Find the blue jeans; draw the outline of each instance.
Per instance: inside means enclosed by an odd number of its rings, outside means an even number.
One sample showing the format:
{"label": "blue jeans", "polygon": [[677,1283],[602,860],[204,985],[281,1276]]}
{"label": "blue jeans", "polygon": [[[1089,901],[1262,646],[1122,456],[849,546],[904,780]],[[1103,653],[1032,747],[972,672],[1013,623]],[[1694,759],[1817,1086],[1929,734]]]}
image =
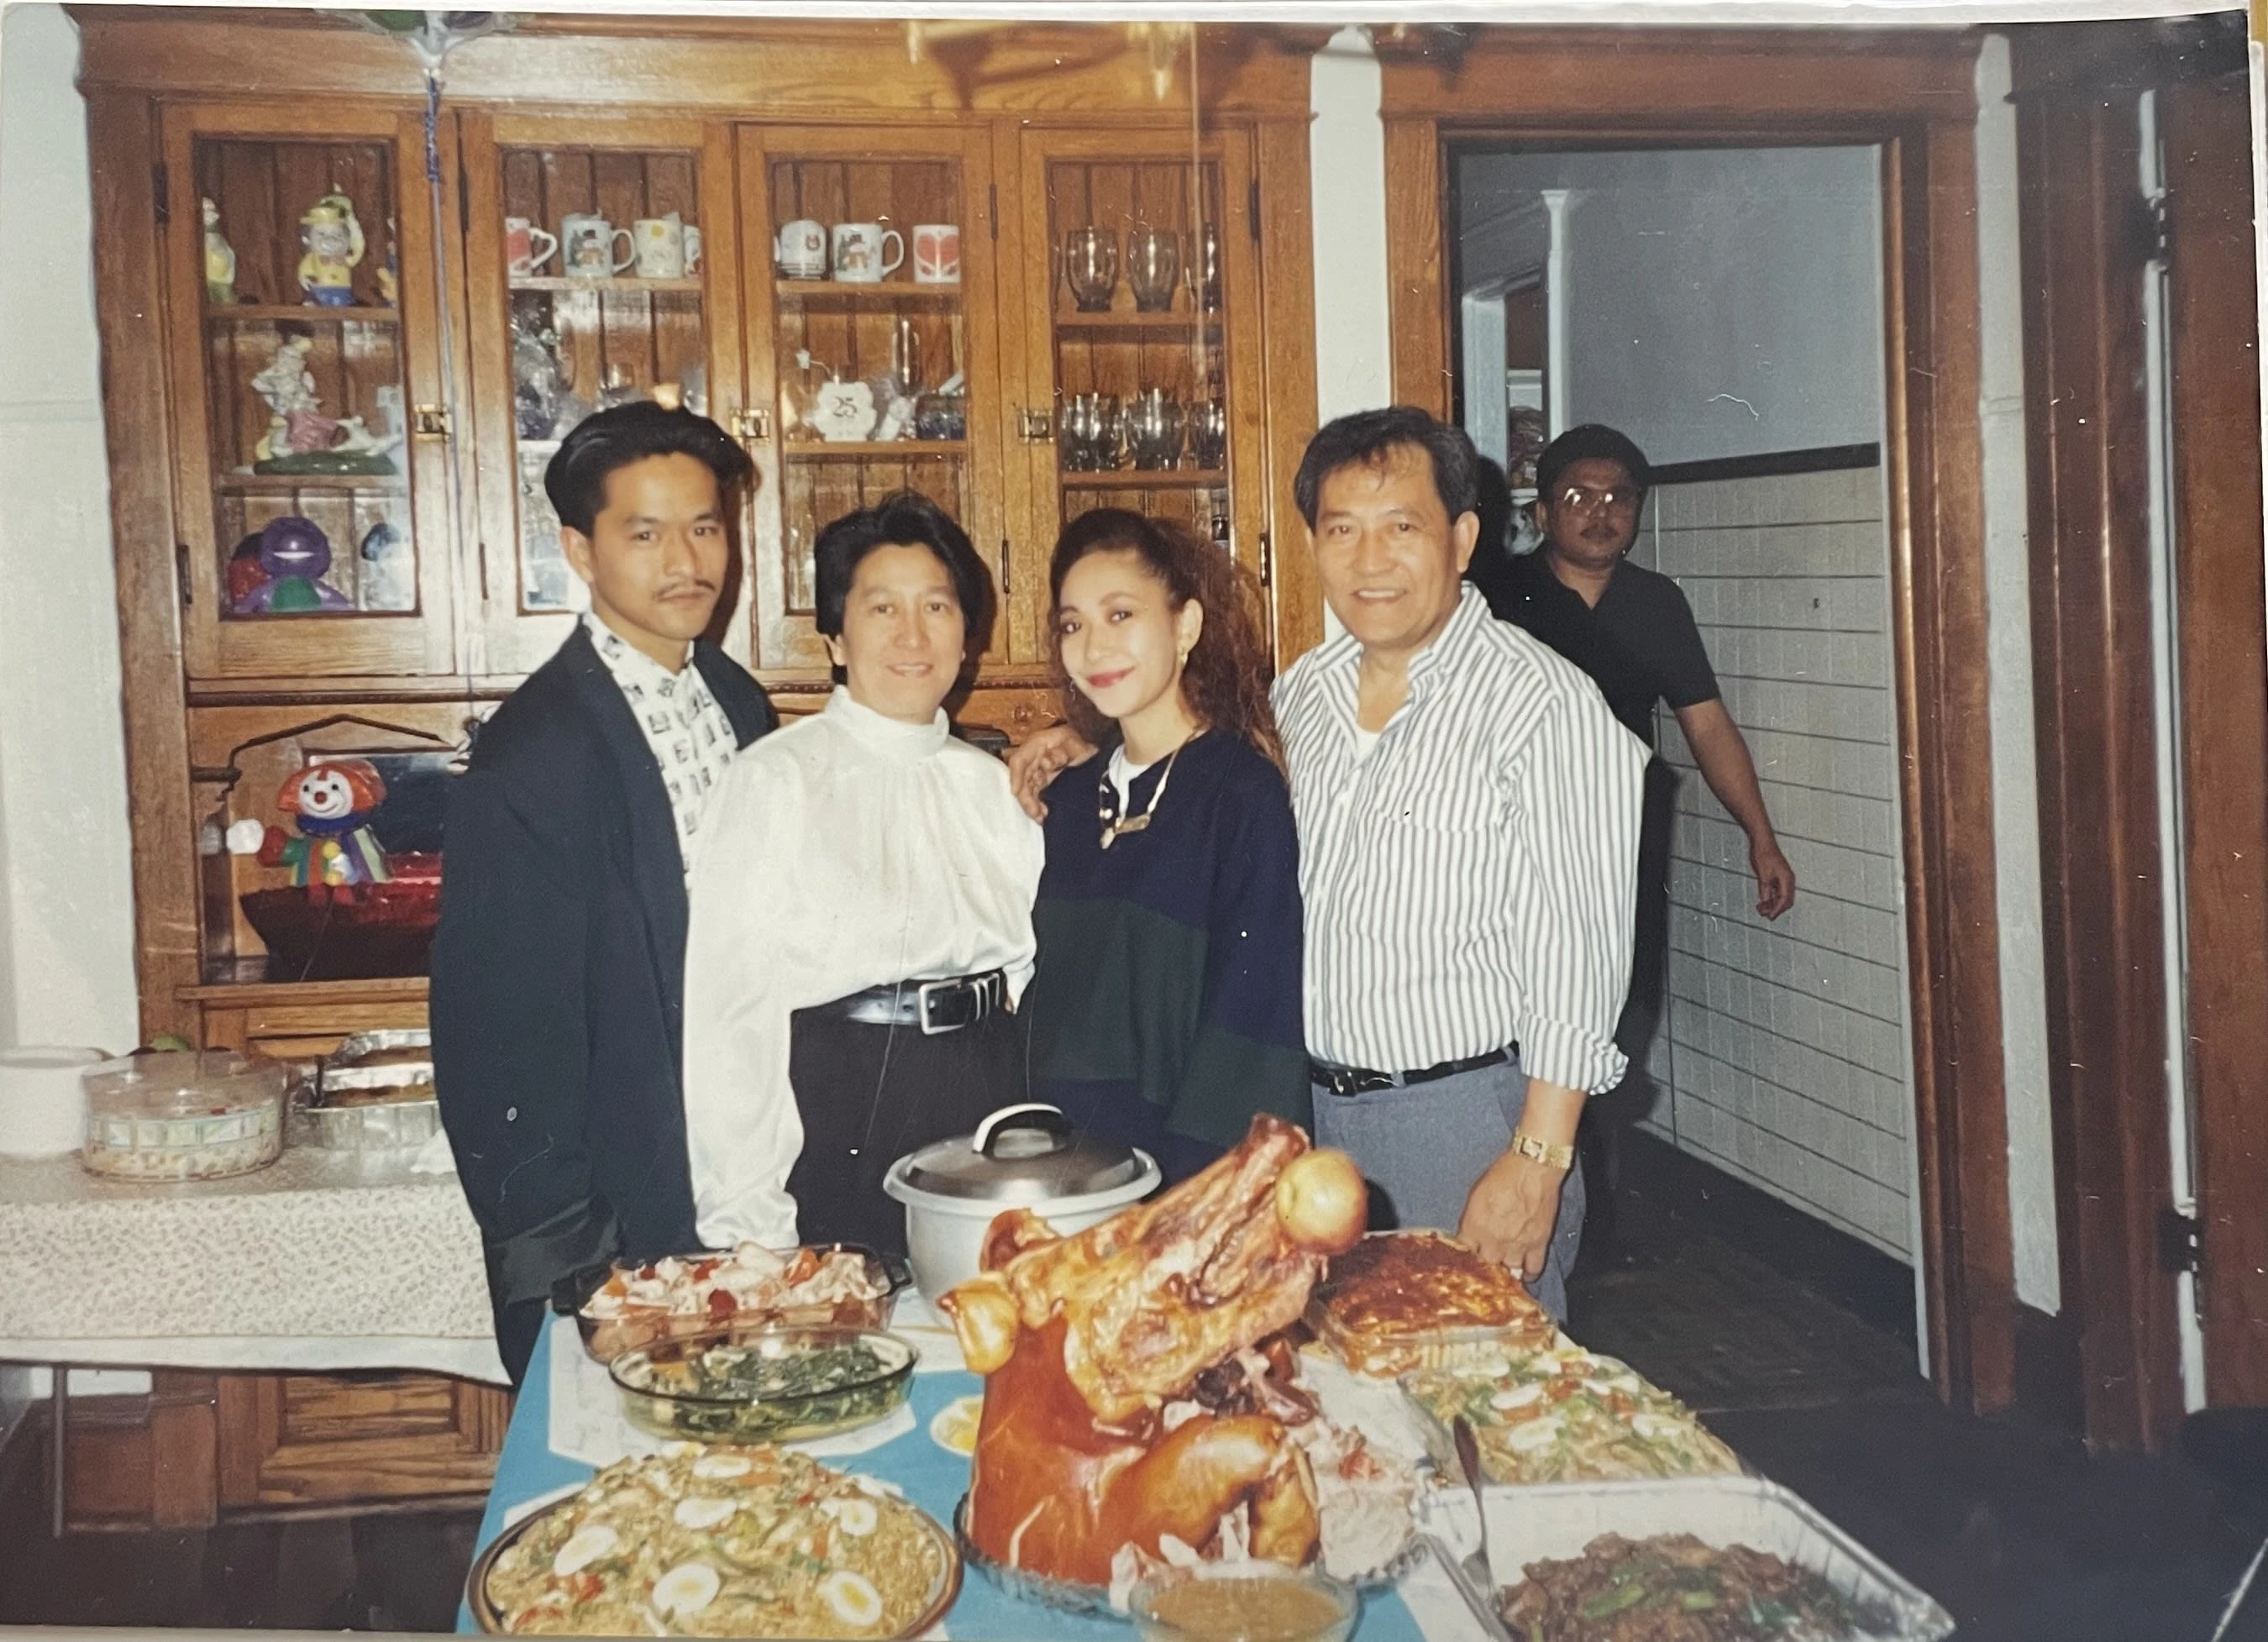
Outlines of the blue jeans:
{"label": "blue jeans", "polygon": [[[1318,1085],[1313,1091],[1317,1142],[1344,1150],[1356,1159],[1374,1192],[1384,1191],[1395,1226],[1437,1228],[1454,1233],[1472,1185],[1507,1147],[1525,1105],[1527,1077],[1515,1060],[1413,1086],[1340,1096]],[[1564,1326],[1566,1311],[1566,1284],[1580,1243],[1587,1204],[1581,1169],[1576,1168],[1566,1178],[1543,1275],[1530,1286],[1539,1303]]]}

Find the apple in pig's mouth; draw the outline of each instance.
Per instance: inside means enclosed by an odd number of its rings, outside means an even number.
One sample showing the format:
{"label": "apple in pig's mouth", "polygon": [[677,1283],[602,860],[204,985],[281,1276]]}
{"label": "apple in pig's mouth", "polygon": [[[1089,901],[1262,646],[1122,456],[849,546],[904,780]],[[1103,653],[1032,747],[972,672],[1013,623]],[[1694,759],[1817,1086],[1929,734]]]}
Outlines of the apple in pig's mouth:
{"label": "apple in pig's mouth", "polygon": [[1336,1255],[1352,1246],[1364,1234],[1367,1218],[1367,1190],[1359,1167],[1346,1152],[1334,1149],[1319,1148],[1307,1152],[1283,1168],[1272,1193],[1275,1210],[1287,1234],[1298,1246],[1317,1254]]}

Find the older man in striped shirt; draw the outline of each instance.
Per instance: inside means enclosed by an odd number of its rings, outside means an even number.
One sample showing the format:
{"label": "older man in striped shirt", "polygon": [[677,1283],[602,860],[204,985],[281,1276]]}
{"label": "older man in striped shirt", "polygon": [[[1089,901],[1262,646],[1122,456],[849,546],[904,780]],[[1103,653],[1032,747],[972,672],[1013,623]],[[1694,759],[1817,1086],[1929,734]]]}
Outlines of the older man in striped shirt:
{"label": "older man in striped shirt", "polygon": [[1319,1139],[1352,1152],[1400,1225],[1447,1227],[1522,1274],[1553,1315],[1562,1316],[1584,1208],[1572,1148],[1585,1098],[1619,1081],[1625,1064],[1613,1037],[1629,975],[1645,749],[1613,717],[1592,680],[1523,630],[1493,621],[1484,599],[1462,580],[1478,537],[1474,452],[1464,433],[1416,409],[1400,408],[1340,417],[1315,435],[1294,482],[1327,602],[1344,630],[1292,665],[1274,689],[1300,837],[1307,932],[1305,1014]]}
{"label": "older man in striped shirt", "polygon": [[[1340,417],[1314,436],[1294,482],[1326,600],[1344,631],[1294,663],[1273,689],[1299,837],[1305,931],[1304,1012],[1319,1141],[1348,1150],[1361,1164],[1388,1224],[1450,1229],[1528,1281],[1542,1304],[1561,1319],[1584,1210],[1573,1147],[1584,1100],[1619,1081],[1626,1064],[1613,1038],[1630,972],[1645,747],[1616,721],[1589,677],[1523,630],[1493,621],[1486,600],[1462,580],[1478,539],[1475,452],[1464,433],[1416,409],[1400,408]],[[1067,728],[1039,732],[1010,758],[1027,808],[1054,770],[1094,751]]]}

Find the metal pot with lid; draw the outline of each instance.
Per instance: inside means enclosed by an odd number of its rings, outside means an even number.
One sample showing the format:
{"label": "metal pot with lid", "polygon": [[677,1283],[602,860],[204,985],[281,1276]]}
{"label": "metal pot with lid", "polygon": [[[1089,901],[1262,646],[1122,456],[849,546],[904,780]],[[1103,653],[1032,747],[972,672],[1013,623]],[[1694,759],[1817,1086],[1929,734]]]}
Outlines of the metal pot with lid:
{"label": "metal pot with lid", "polygon": [[994,1217],[1008,1209],[1029,1209],[1065,1236],[1096,1224],[1154,1190],[1163,1177],[1157,1163],[1140,1149],[1073,1127],[1057,1106],[1022,1102],[990,1114],[973,1134],[939,1141],[895,1161],[884,1180],[884,1190],[906,1205],[909,1257],[917,1287],[931,1300],[978,1272],[982,1243]]}

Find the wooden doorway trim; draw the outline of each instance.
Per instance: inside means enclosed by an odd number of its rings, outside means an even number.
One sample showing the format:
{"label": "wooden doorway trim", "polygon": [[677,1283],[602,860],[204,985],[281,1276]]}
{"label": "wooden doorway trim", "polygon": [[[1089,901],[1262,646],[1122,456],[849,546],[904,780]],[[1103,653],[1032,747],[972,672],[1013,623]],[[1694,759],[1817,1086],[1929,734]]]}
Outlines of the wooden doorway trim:
{"label": "wooden doorway trim", "polygon": [[[1879,144],[1884,165],[1888,474],[1891,500],[1892,590],[1924,1270],[1932,1374],[1940,1395],[1957,1407],[1989,1411],[2014,1399],[2015,1307],[2007,1181],[1986,640],[1974,132],[1976,36],[1968,33],[1524,31],[1490,30],[1456,63],[1402,55],[1382,43],[1394,377],[1397,398],[1447,415],[1450,409],[1447,223],[1447,145],[1488,138],[1602,145]],[[1599,96],[1599,65],[1612,59],[1614,96]]]}
{"label": "wooden doorway trim", "polygon": [[2192,1080],[2196,1099],[2206,1397],[2214,1405],[2268,1406],[2268,1216],[2261,1212],[2260,1181],[2268,1176],[2268,590],[2264,587],[2257,309],[2229,296],[2256,287],[2249,87],[2236,78],[2176,88],[2167,100],[2165,124],[2173,231],[2181,248],[2172,265],[2171,320],[2177,596],[2179,608]]}

